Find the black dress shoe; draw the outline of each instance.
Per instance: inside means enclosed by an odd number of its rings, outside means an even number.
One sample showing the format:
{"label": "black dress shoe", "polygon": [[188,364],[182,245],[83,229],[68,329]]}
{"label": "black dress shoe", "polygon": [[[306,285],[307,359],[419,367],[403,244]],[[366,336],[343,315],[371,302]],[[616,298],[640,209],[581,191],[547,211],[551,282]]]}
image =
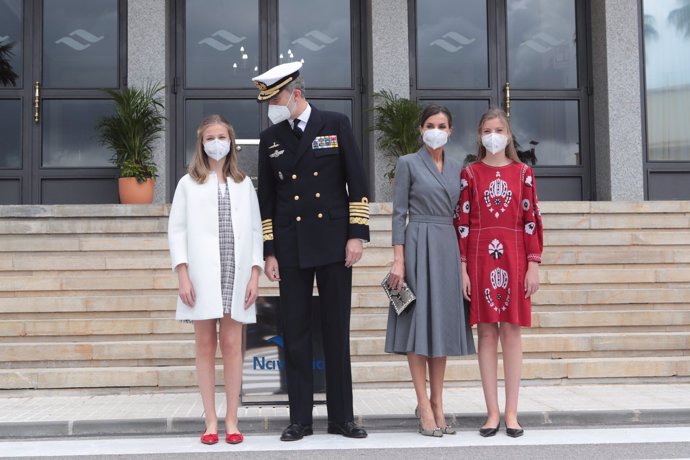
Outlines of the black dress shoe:
{"label": "black dress shoe", "polygon": [[330,434],[338,434],[346,437],[353,438],[366,438],[368,435],[366,431],[362,428],[357,425],[352,421],[340,423],[332,422],[328,422],[328,427],[327,432]]}
{"label": "black dress shoe", "polygon": [[286,428],[283,431],[280,438],[281,441],[294,441],[302,439],[304,436],[308,436],[313,434],[312,425],[304,425],[296,423],[292,423]]}
{"label": "black dress shoe", "polygon": [[524,434],[524,430],[521,428],[510,428],[506,427],[506,433],[509,437],[516,438],[521,436]]}
{"label": "black dress shoe", "polygon": [[485,437],[491,437],[496,435],[500,427],[500,421],[499,423],[496,427],[492,428],[480,428],[479,431],[480,436]]}

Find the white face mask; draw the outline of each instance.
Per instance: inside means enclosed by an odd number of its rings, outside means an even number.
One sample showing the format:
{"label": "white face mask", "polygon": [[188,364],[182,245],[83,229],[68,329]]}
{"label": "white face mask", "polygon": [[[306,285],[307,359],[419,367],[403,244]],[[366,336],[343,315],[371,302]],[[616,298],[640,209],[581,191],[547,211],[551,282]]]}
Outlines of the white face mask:
{"label": "white face mask", "polygon": [[495,154],[505,149],[509,141],[508,137],[502,134],[498,133],[491,133],[485,135],[481,138],[483,146],[487,149],[490,153]]}
{"label": "white face mask", "polygon": [[448,141],[448,132],[438,129],[429,129],[425,131],[424,130],[422,138],[424,143],[432,149],[437,149],[445,145]]}
{"label": "white face mask", "polygon": [[226,140],[216,139],[205,142],[203,145],[204,150],[209,157],[214,159],[214,160],[218,161],[225,157],[229,153],[230,149],[230,142]]}
{"label": "white face mask", "polygon": [[277,124],[290,118],[290,117],[294,108],[290,109],[290,102],[292,98],[293,94],[291,93],[286,105],[270,104],[268,108],[268,116],[270,120],[273,124]]}

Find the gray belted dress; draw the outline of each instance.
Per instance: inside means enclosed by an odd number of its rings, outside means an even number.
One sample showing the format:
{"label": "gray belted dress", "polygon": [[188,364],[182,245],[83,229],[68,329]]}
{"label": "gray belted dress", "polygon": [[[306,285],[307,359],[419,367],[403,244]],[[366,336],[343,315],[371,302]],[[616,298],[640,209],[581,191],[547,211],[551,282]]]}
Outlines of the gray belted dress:
{"label": "gray belted dress", "polygon": [[403,244],[405,260],[405,280],[418,298],[408,309],[399,316],[390,308],[386,334],[385,351],[391,353],[406,353],[410,352],[429,357],[455,356],[473,354],[475,350],[471,329],[468,322],[469,312],[463,301],[461,286],[461,266],[458,242],[453,225],[453,216],[459,199],[461,163],[445,155],[443,171],[439,172],[426,148],[422,147],[417,153],[398,158],[395,177],[392,225],[392,245]]}

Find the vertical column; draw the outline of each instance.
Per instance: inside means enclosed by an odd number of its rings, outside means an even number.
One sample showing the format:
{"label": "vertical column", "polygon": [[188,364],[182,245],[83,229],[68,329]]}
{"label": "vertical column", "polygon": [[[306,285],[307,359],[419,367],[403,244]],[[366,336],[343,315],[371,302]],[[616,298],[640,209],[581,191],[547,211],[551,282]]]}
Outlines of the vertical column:
{"label": "vertical column", "polygon": [[[408,13],[407,0],[374,0],[367,3],[370,10],[367,16],[371,18],[371,48],[369,65],[372,80],[370,86],[374,92],[388,90],[402,97],[409,97],[410,93]],[[374,183],[369,185],[374,194],[374,199],[379,202],[390,201],[392,197],[391,183],[383,176],[389,167],[389,161],[376,147],[376,133],[369,137],[369,150],[376,153],[369,157],[369,165]]]}
{"label": "vertical column", "polygon": [[592,45],[592,57],[594,92],[593,102],[594,130],[594,158],[596,170],[596,186],[597,200],[626,201],[644,201],[644,180],[642,134],[643,124],[640,61],[642,57],[637,0],[603,0],[591,3]]}
{"label": "vertical column", "polygon": [[[166,30],[166,0],[128,0],[127,37],[128,70],[127,75],[129,86],[142,86],[150,82],[166,83]],[[156,143],[154,151],[154,156],[158,171],[154,200],[155,203],[164,203],[166,199],[168,169],[167,142],[167,129]],[[172,101],[168,99],[166,90],[164,104],[167,108]]]}

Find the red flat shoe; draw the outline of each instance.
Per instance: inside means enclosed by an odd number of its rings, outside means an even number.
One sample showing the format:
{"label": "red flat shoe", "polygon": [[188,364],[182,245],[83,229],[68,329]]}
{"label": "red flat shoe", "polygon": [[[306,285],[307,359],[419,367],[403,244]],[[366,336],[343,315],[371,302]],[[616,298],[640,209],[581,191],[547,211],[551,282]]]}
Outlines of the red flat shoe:
{"label": "red flat shoe", "polygon": [[219,439],[218,434],[216,433],[209,433],[207,434],[202,434],[200,439],[202,444],[212,445],[218,443]]}
{"label": "red flat shoe", "polygon": [[243,437],[242,433],[237,432],[239,433],[227,433],[226,436],[226,442],[230,444],[238,444],[242,442],[243,441]]}

